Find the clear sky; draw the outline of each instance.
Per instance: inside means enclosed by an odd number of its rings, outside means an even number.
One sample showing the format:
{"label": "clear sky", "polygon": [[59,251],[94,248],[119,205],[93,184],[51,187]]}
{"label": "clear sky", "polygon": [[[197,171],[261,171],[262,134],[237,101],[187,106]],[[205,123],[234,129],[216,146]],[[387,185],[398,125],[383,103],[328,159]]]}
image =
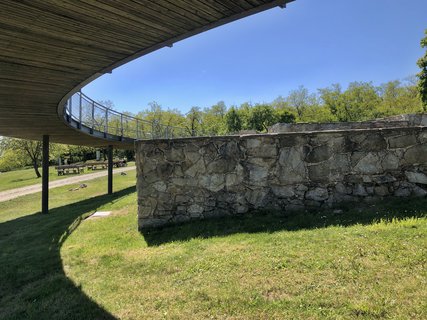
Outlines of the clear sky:
{"label": "clear sky", "polygon": [[244,102],[270,102],[280,95],[285,96],[300,85],[304,85],[312,92],[336,82],[346,86],[353,81],[371,81],[376,85],[392,80],[403,79],[419,72],[415,62],[423,53],[419,43],[427,26],[427,0],[295,0],[284,10],[277,8],[240,20],[193,37],[175,44],[173,48],[165,48],[140,58],[114,70],[111,75],[105,75],[84,88],[83,92],[96,100],[112,100],[119,111],[130,111],[135,113],[146,108],[149,102],[155,101],[166,108],[176,108],[184,113],[194,106],[209,107],[222,99],[227,106],[240,104]]}

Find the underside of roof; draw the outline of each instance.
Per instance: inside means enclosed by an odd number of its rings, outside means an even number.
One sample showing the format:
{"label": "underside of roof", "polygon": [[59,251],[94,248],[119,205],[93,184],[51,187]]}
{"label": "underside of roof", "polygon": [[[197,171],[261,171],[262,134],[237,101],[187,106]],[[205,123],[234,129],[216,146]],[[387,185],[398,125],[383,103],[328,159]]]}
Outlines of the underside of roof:
{"label": "underside of roof", "polygon": [[[268,0],[208,0],[204,1],[188,0],[134,0],[122,1],[100,0],[23,0],[19,1],[4,0],[0,1],[0,135],[38,140],[44,135],[50,135],[52,142],[94,146],[105,146],[111,142],[88,135],[68,126],[63,119],[62,106],[68,96],[98,77],[127,62],[191,36],[244,17],[278,6],[284,6],[293,0],[272,1]],[[114,142],[115,147],[124,147],[122,142]]]}

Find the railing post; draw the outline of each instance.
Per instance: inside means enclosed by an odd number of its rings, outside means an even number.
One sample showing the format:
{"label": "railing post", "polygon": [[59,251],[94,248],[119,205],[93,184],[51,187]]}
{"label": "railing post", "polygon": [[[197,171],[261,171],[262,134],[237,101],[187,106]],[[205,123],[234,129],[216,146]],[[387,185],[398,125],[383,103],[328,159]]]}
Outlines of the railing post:
{"label": "railing post", "polygon": [[105,112],[105,133],[108,134],[108,109],[106,109]]}
{"label": "railing post", "polygon": [[81,129],[82,121],[82,96],[80,92],[79,97],[79,129]]}
{"label": "railing post", "polygon": [[121,137],[123,137],[124,130],[123,127],[123,115],[124,114],[120,113],[121,128]]}
{"label": "railing post", "polygon": [[139,122],[137,118],[136,121],[136,138],[139,139]]}
{"label": "railing post", "polygon": [[94,120],[95,114],[95,108],[94,101],[92,101],[92,131],[94,130],[95,122],[95,118]]}
{"label": "railing post", "polygon": [[70,121],[69,120],[70,124],[72,120],[72,95],[69,99],[69,113]]}

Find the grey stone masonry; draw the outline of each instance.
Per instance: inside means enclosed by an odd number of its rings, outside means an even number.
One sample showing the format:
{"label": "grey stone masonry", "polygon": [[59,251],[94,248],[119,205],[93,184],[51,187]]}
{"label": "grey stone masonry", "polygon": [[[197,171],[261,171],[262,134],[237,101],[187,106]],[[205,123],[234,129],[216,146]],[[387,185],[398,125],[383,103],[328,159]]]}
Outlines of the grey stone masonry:
{"label": "grey stone masonry", "polygon": [[313,208],[337,207],[344,202],[372,202],[388,197],[427,196],[427,131],[421,115],[421,120],[411,126],[406,125],[380,128],[375,124],[370,128],[343,130],[331,130],[311,132],[294,132],[215,137],[204,137],[169,140],[140,141],[136,143],[137,165],[138,216],[140,229],[197,219],[218,216],[242,214],[259,209],[276,209],[289,211]]}

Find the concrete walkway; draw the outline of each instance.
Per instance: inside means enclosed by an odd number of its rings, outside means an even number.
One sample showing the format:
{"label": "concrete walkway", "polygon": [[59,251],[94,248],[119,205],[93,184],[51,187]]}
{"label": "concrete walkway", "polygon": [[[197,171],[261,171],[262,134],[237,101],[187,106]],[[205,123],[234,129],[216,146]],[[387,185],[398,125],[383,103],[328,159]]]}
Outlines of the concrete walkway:
{"label": "concrete walkway", "polygon": [[[76,176],[59,180],[53,181],[49,183],[49,189],[51,189],[63,186],[82,182],[106,176],[108,175],[108,171],[104,171],[95,173]],[[13,189],[0,192],[0,202],[6,201],[26,195],[36,193],[42,191],[42,183],[29,186]],[[131,167],[127,167],[115,169],[113,172],[113,174],[134,170],[137,167],[133,166]]]}

